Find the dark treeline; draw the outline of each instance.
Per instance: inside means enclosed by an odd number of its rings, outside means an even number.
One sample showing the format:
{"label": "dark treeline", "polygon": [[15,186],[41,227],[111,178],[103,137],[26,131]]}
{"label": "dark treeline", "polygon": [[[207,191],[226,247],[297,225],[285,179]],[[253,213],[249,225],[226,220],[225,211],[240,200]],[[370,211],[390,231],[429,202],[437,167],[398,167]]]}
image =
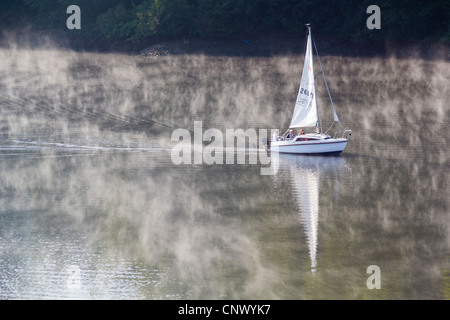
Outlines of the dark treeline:
{"label": "dark treeline", "polygon": [[[421,0],[361,0],[203,0],[136,0],[130,1],[112,0],[3,0],[0,3],[0,26],[5,30],[29,30],[40,33],[47,33],[83,43],[127,45],[143,43],[153,43],[169,39],[188,37],[207,38],[225,38],[238,35],[259,36],[269,33],[296,36],[305,34],[305,23],[312,23],[316,34],[322,35],[335,40],[341,40],[359,44],[390,41],[411,42],[419,41],[450,42],[450,1],[446,0],[425,1]],[[366,21],[370,14],[365,13],[370,4],[377,4],[381,10],[381,30],[369,30],[366,26]],[[67,30],[66,21],[69,16],[66,12],[67,7],[74,4],[81,8],[81,30]]]}

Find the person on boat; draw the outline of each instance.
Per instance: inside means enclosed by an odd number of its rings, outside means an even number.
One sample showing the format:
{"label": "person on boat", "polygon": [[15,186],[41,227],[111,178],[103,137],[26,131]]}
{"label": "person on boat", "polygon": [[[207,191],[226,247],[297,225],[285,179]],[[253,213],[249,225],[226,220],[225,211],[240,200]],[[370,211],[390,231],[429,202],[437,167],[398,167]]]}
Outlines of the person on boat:
{"label": "person on boat", "polygon": [[272,141],[280,141],[281,139],[280,132],[279,128],[273,135],[272,137]]}
{"label": "person on boat", "polygon": [[301,129],[299,133],[299,135],[304,135],[305,133],[303,129]]}
{"label": "person on boat", "polygon": [[293,130],[290,130],[289,132],[285,137],[286,140],[290,140],[296,137],[295,136],[295,135]]}

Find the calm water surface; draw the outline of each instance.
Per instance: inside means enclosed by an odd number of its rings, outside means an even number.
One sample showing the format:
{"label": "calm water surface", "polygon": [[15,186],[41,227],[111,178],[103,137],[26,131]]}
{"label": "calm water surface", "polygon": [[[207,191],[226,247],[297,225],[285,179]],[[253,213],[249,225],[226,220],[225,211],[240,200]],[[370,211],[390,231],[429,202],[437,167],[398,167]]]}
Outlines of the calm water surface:
{"label": "calm water surface", "polygon": [[[273,58],[249,61],[238,58],[172,58],[144,61],[140,58],[93,55],[82,59],[71,53],[28,51],[12,55],[4,50],[0,86],[2,136],[0,150],[0,299],[439,299],[450,298],[449,177],[448,147],[441,133],[449,121],[448,87],[441,83],[450,80],[448,63],[398,60],[348,61],[356,80],[339,75],[343,58],[328,59],[331,70],[329,84],[339,88],[335,103],[341,106],[341,119],[355,134],[344,153],[332,157],[279,155],[279,170],[273,175],[261,176],[259,164],[211,165],[174,165],[171,159],[170,133],[179,126],[192,129],[193,120],[204,120],[204,127],[228,128],[273,127],[272,122],[282,123],[285,117],[283,113],[291,95],[295,96],[298,74],[292,71],[289,62],[302,63],[297,57]],[[381,289],[369,290],[366,285],[369,265],[378,265],[381,272]],[[251,82],[269,69],[274,73],[264,82]],[[221,80],[225,69],[236,76],[225,85]],[[257,108],[253,111],[248,107],[238,115],[238,101]],[[252,113],[273,115],[262,119],[249,120]],[[384,75],[394,65],[403,71],[394,74]],[[185,65],[207,72],[186,71]],[[433,70],[432,74],[422,74],[421,70]],[[293,80],[291,89],[282,89]],[[426,79],[427,87],[419,86]]]}

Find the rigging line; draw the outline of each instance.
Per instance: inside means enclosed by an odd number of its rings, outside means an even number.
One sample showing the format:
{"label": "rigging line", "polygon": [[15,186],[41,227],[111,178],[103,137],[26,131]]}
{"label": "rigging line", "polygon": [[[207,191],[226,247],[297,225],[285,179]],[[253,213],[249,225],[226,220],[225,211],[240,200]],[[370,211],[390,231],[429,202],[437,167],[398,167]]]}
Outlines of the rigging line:
{"label": "rigging line", "polygon": [[325,133],[326,134],[328,134],[328,131],[333,127],[334,123],[334,120],[331,125],[327,130]]}
{"label": "rigging line", "polygon": [[[324,80],[327,90],[333,109],[334,113],[333,117],[334,121],[336,117],[338,123],[342,130],[343,129],[338,117],[337,116],[335,108],[328,86],[323,69],[321,62],[320,57],[318,53],[317,47],[314,39],[312,37],[312,39],[314,46],[318,59],[321,69],[324,79]],[[329,130],[328,128],[327,132]]]}

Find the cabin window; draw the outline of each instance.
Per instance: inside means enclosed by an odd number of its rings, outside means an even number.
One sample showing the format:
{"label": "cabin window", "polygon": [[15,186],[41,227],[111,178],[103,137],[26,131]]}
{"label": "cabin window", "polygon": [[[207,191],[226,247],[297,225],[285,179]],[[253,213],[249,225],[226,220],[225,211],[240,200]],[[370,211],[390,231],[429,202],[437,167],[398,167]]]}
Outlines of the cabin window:
{"label": "cabin window", "polygon": [[302,138],[298,137],[295,141],[314,141],[319,139],[313,138]]}

